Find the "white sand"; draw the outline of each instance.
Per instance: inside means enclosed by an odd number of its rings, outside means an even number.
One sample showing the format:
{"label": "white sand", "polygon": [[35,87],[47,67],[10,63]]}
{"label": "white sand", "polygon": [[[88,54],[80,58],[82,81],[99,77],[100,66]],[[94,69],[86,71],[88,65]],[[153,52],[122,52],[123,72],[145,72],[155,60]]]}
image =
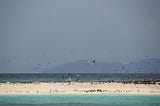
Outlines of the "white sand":
{"label": "white sand", "polygon": [[41,83],[0,83],[0,95],[39,95],[43,95],[66,94],[131,94],[150,95],[160,95],[160,84],[134,84],[130,83],[128,84],[116,83],[112,83],[94,82],[95,83],[87,82],[82,82],[84,83],[78,82],[74,82],[68,83],[70,82],[62,83],[45,83],[39,82]]}

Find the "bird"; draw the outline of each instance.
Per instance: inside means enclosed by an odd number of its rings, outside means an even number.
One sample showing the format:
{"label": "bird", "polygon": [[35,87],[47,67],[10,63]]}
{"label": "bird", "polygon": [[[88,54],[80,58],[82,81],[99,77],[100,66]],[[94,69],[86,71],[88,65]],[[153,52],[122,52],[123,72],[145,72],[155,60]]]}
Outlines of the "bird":
{"label": "bird", "polygon": [[92,63],[95,64],[96,62],[96,60],[94,58],[93,60],[89,60],[88,63]]}
{"label": "bird", "polygon": [[124,66],[122,66],[122,69],[124,69]]}
{"label": "bird", "polygon": [[92,59],[92,63],[96,63],[96,62],[95,58],[93,61]]}

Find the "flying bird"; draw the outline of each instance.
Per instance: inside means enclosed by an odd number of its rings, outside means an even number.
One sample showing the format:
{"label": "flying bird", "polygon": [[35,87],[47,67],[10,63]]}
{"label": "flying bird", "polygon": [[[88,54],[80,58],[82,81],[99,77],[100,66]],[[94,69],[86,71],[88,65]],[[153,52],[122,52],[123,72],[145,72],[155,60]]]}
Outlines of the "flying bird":
{"label": "flying bird", "polygon": [[94,59],[92,60],[87,61],[90,63],[91,63],[95,64],[96,62],[96,60]]}
{"label": "flying bird", "polygon": [[92,59],[92,63],[96,63],[96,62],[95,58],[93,61]]}

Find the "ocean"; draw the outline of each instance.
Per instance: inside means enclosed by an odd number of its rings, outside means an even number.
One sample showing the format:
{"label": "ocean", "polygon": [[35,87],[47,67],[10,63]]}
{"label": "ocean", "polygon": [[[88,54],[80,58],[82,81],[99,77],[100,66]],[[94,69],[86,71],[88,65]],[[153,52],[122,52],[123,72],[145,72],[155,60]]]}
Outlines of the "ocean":
{"label": "ocean", "polygon": [[149,96],[127,95],[37,95],[26,95],[22,96],[18,95],[20,96],[0,96],[0,106],[160,106],[160,96]]}
{"label": "ocean", "polygon": [[[105,94],[101,95],[96,94],[98,95],[0,95],[0,106],[160,106],[160,95],[103,95]],[[28,74],[22,73],[2,74],[1,72],[0,77],[0,82],[3,83],[10,83],[8,82],[17,83],[22,83],[43,82],[61,82],[70,81],[77,82],[75,81],[90,82],[96,82],[100,81],[109,82],[120,82],[127,81],[125,82],[136,81],[160,81],[160,74],[152,74],[154,73],[148,74],[141,74],[121,73],[117,74],[95,73],[78,73],[74,74],[68,73],[54,74],[50,73],[46,73]]]}
{"label": "ocean", "polygon": [[144,73],[146,74],[138,73],[104,73],[70,73],[35,73],[37,74],[33,73],[6,73],[2,74],[1,72],[0,77],[0,81],[1,83],[5,83],[10,82],[15,83],[20,82],[18,83],[33,82],[61,82],[70,81],[74,82],[78,81],[87,82],[101,82],[99,81],[106,82],[120,82],[127,81],[125,82],[136,81],[160,81],[160,73]]}

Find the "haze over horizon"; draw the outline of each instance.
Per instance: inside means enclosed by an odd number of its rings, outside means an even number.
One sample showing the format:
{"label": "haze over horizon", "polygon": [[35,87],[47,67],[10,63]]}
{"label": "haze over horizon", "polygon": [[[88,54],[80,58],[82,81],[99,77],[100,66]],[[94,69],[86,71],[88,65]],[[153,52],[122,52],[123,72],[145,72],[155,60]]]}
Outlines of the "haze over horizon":
{"label": "haze over horizon", "polygon": [[99,61],[118,62],[125,63],[131,61],[137,61],[142,60],[146,58],[160,58],[160,1],[158,0],[88,0],[41,0],[0,0],[0,73],[7,72],[34,72],[35,67],[40,65],[44,68],[48,68],[68,62],[78,60],[89,59],[95,59]]}

